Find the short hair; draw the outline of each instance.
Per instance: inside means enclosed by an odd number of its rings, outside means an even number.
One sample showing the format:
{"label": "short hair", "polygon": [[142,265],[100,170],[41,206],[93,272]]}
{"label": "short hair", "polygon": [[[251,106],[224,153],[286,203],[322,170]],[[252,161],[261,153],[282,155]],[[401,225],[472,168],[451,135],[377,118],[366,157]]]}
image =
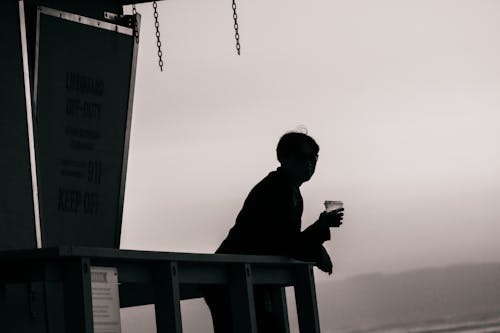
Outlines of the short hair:
{"label": "short hair", "polygon": [[316,154],[319,152],[319,146],[314,139],[310,136],[306,134],[299,132],[287,132],[281,137],[279,141],[276,149],[278,161],[282,162],[283,159],[299,151],[302,144],[308,144],[314,149]]}

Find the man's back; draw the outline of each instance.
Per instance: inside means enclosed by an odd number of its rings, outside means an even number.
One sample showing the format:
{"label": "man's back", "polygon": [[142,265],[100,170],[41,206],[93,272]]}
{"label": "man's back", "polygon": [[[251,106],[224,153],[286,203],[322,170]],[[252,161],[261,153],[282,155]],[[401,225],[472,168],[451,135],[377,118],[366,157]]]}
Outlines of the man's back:
{"label": "man's back", "polygon": [[294,189],[288,184],[282,171],[279,169],[270,173],[251,190],[236,220],[235,224],[224,241],[216,252],[217,253],[260,254],[293,256],[294,243],[300,234],[303,205],[302,198],[298,189]]}

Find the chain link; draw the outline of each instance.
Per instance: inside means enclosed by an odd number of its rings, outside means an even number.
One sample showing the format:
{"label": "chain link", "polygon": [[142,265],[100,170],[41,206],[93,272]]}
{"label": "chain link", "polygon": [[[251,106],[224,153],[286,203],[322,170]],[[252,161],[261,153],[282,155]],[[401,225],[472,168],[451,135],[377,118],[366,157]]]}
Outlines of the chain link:
{"label": "chain link", "polygon": [[241,47],[239,39],[240,39],[239,30],[238,20],[238,16],[236,10],[236,5],[235,0],[232,0],[233,18],[234,22],[235,38],[236,42],[236,46],[237,54],[240,55],[240,51]]}
{"label": "chain link", "polygon": [[158,59],[159,59],[158,63],[161,71],[162,71],[163,65],[162,55],[161,44],[160,36],[159,23],[158,16],[159,18],[157,7],[157,2],[153,1],[154,14],[156,33],[157,42],[158,54]]}
{"label": "chain link", "polygon": [[137,18],[137,10],[135,5],[136,4],[132,5],[133,23],[133,31],[135,39],[136,44],[140,43],[139,42],[139,34]]}

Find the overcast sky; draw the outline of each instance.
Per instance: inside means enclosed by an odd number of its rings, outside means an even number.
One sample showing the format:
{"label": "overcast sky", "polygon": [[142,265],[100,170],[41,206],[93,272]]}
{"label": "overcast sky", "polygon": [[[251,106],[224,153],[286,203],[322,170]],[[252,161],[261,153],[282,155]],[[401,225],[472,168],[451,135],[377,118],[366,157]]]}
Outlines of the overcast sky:
{"label": "overcast sky", "polygon": [[320,145],[320,155],[315,176],[301,188],[304,201],[303,228],[315,221],[322,210],[324,200],[343,200],[345,205],[345,223],[327,246],[333,255],[336,275],[340,276],[371,272],[386,272],[465,262],[498,261],[500,225],[500,153],[500,0],[267,0],[237,1],[243,55],[235,56],[231,2],[218,0],[169,0],[158,3],[165,67],[161,73],[157,65],[152,5],[138,5],[142,18],[121,248],[189,252],[213,252],[226,235],[251,188],[278,165],[275,156],[275,144],[284,132],[303,124]]}

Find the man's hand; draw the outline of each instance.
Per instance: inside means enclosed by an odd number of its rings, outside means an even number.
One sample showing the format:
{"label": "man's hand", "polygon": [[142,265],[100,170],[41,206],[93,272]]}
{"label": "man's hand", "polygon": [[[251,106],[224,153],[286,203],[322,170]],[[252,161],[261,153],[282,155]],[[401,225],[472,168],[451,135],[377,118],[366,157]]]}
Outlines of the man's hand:
{"label": "man's hand", "polygon": [[319,259],[316,265],[322,271],[331,275],[333,270],[333,264],[331,260],[329,255],[324,247],[322,245],[321,249]]}
{"label": "man's hand", "polygon": [[338,227],[342,225],[343,213],[344,209],[342,208],[329,212],[325,212],[321,213],[318,220],[303,231],[303,234],[316,242],[322,243],[326,241],[331,239],[330,228],[333,227]]}
{"label": "man's hand", "polygon": [[342,225],[344,207],[330,212],[325,212],[321,213],[319,218],[318,223],[326,227],[340,227],[340,225]]}

